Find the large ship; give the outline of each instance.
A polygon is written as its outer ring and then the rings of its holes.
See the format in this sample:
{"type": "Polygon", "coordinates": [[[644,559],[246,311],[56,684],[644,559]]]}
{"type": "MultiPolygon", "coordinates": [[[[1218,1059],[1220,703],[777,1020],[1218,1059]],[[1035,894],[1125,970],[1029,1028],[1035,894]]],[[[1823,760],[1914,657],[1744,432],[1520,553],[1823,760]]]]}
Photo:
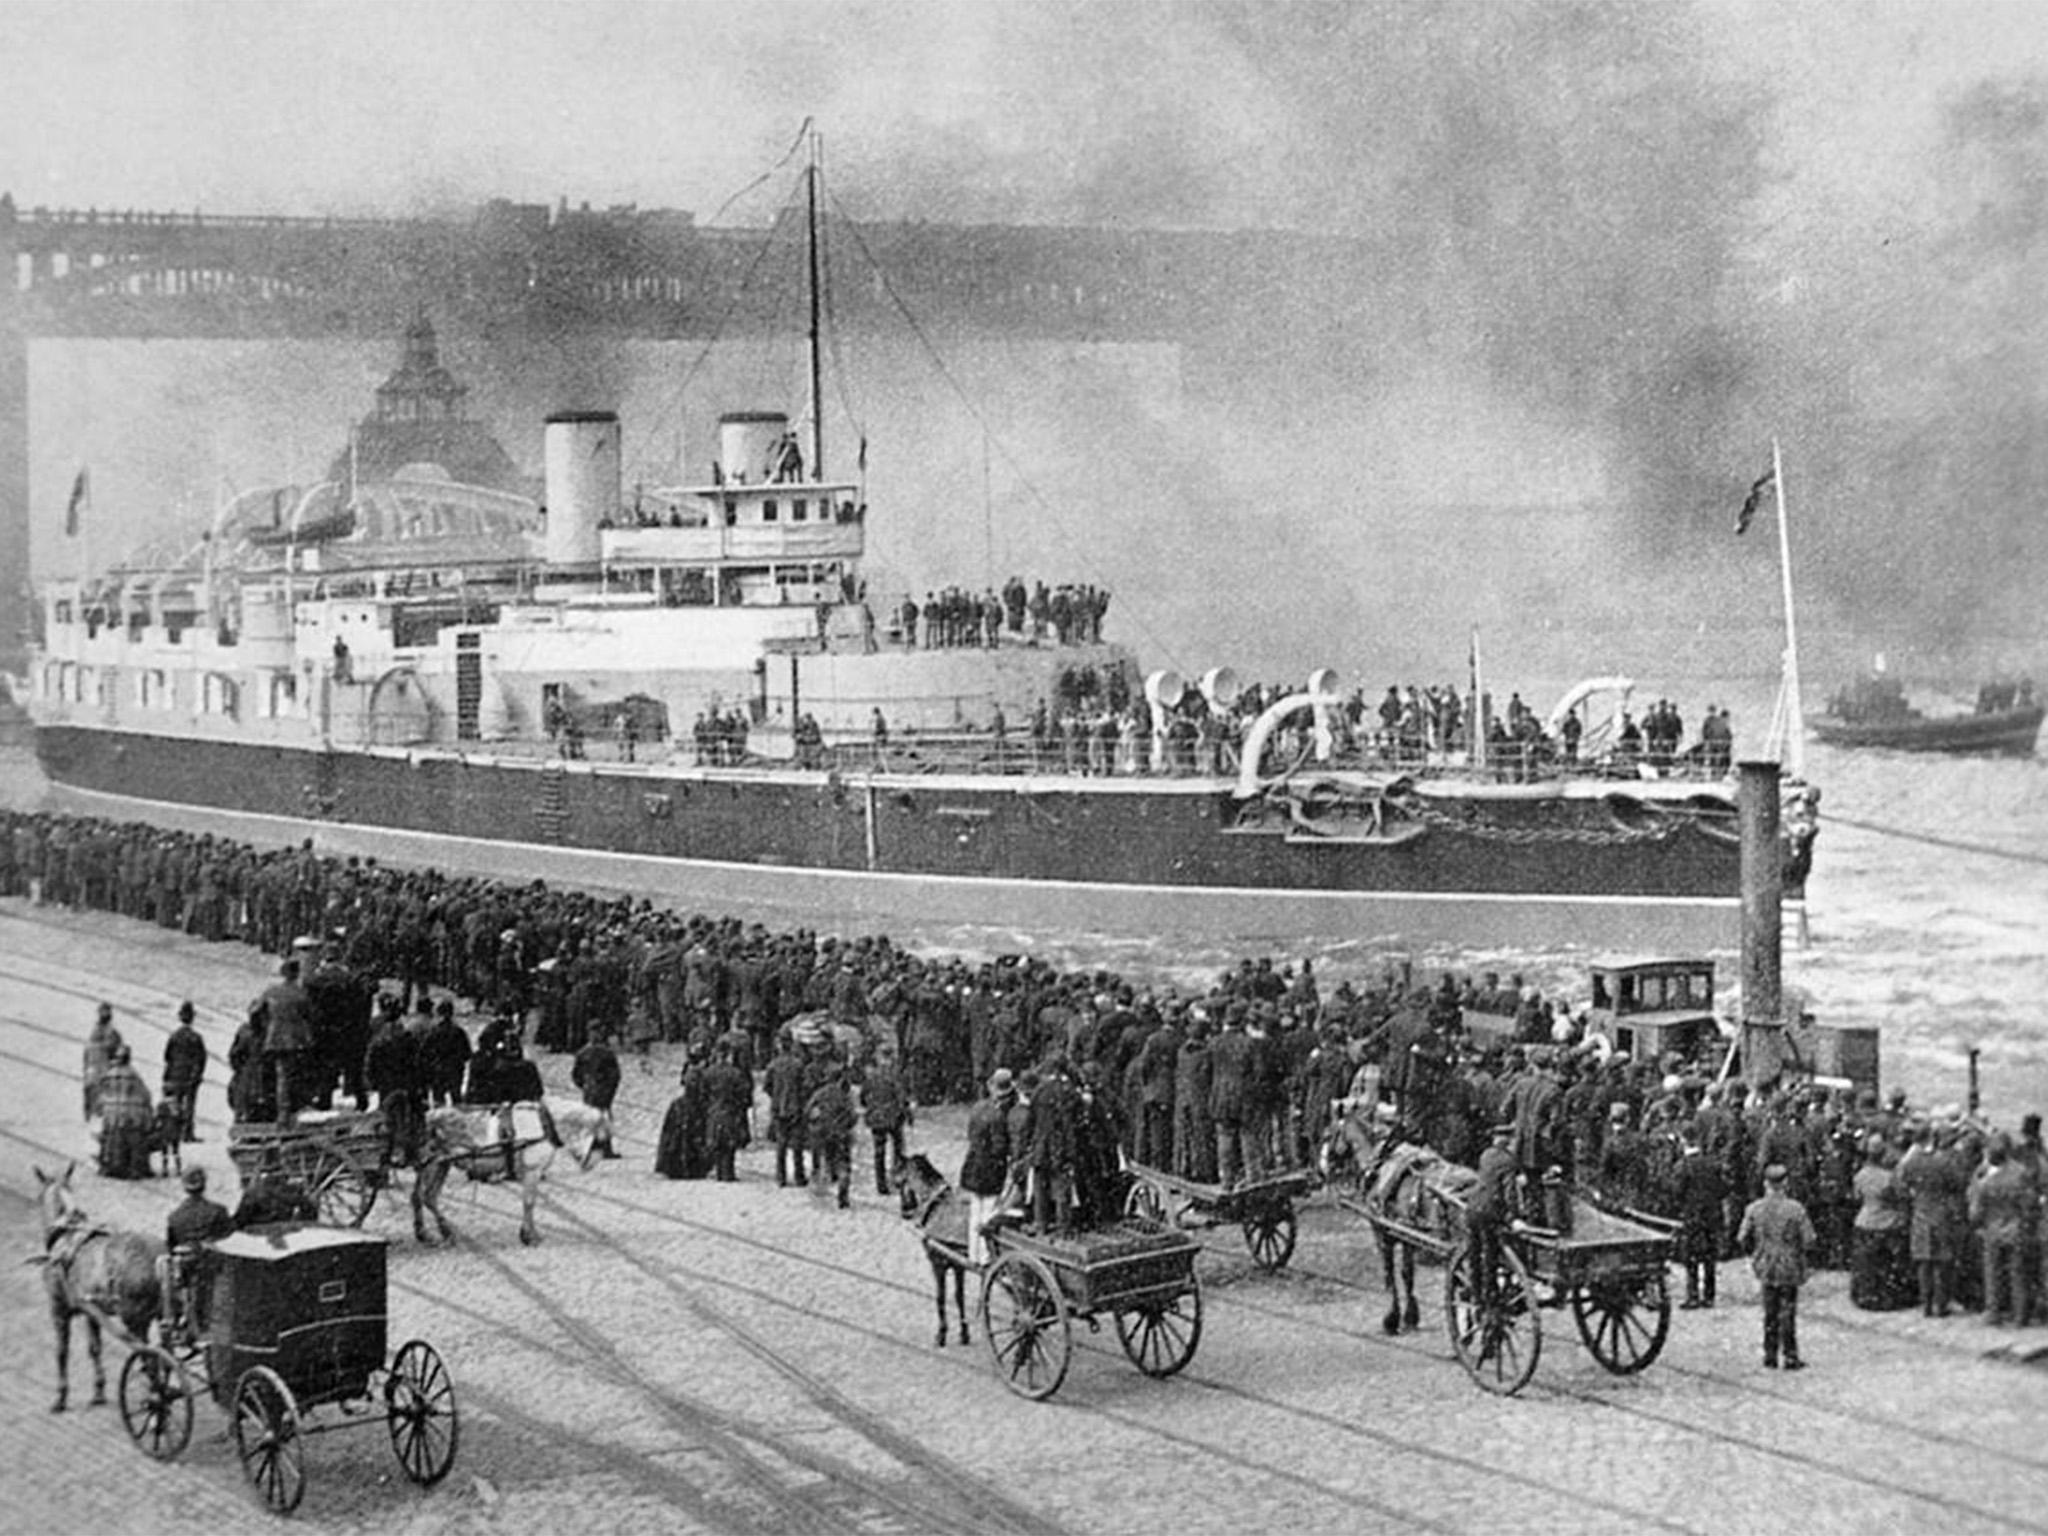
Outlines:
{"type": "MultiPolygon", "coordinates": [[[[44,584],[25,694],[41,764],[61,805],[407,862],[637,891],[681,904],[769,909],[835,922],[908,920],[1124,935],[1667,946],[1732,943],[1738,927],[1740,846],[1728,756],[1655,761],[1592,730],[1570,762],[1551,758],[1538,731],[1495,740],[1434,710],[1383,719],[1321,670],[1290,690],[1243,688],[1227,666],[1186,681],[1106,640],[1092,589],[965,592],[919,615],[871,608],[862,569],[868,518],[863,475],[828,474],[821,422],[819,305],[813,289],[804,408],[728,412],[702,483],[624,492],[620,422],[608,411],[562,411],[543,424],[544,485],[530,486],[465,406],[424,315],[406,331],[404,357],[324,481],[244,493],[186,546],[140,551],[113,568],[44,584]]],[[[1815,833],[1813,792],[1789,784],[1783,821],[1786,894],[1801,895],[1815,833]]],[[[816,166],[810,169],[810,271],[817,273],[816,166]]]]}

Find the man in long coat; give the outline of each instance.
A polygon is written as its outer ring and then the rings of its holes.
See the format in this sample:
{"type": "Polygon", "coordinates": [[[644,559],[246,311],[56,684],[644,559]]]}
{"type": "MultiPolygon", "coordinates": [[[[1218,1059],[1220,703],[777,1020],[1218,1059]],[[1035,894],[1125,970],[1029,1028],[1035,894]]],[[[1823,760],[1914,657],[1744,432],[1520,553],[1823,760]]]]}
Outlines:
{"type": "Polygon", "coordinates": [[[208,1060],[208,1050],[194,1023],[197,1011],[188,999],[181,1004],[178,1013],[179,1024],[165,1043],[162,1085],[163,1100],[174,1108],[177,1118],[177,1133],[183,1142],[196,1142],[194,1119],[196,1098],[208,1060]]]}
{"type": "MultiPolygon", "coordinates": [[[[619,1060],[610,1043],[610,1030],[601,1026],[594,1031],[593,1037],[573,1059],[571,1081],[580,1091],[584,1103],[609,1115],[619,1089],[622,1075],[619,1060]]],[[[607,1129],[599,1146],[600,1155],[608,1160],[620,1157],[612,1144],[607,1117],[607,1129]]]]}
{"type": "Polygon", "coordinates": [[[727,1183],[736,1180],[735,1156],[748,1142],[752,1092],[751,1077],[739,1067],[732,1049],[721,1044],[705,1074],[705,1139],[714,1179],[727,1183]]]}
{"type": "Polygon", "coordinates": [[[1796,1370],[1804,1368],[1797,1339],[1797,1299],[1807,1272],[1807,1254],[1817,1243],[1817,1234],[1803,1205],[1786,1192],[1787,1170],[1775,1162],[1764,1170],[1765,1194],[1746,1208],[1737,1236],[1738,1245],[1753,1251],[1753,1267],[1763,1291],[1763,1352],[1766,1367],[1796,1370]]]}

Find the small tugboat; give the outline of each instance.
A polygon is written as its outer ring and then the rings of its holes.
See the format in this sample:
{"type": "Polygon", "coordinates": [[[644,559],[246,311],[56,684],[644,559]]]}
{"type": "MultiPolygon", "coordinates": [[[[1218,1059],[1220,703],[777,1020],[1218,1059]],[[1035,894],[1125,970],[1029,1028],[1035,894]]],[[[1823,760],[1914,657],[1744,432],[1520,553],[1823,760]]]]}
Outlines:
{"type": "Polygon", "coordinates": [[[1990,681],[1981,687],[1974,711],[1927,715],[1908,701],[1902,682],[1880,670],[1837,691],[1826,713],[1812,722],[1817,738],[1832,745],[1953,754],[2033,755],[2045,712],[2030,679],[1990,681]]]}

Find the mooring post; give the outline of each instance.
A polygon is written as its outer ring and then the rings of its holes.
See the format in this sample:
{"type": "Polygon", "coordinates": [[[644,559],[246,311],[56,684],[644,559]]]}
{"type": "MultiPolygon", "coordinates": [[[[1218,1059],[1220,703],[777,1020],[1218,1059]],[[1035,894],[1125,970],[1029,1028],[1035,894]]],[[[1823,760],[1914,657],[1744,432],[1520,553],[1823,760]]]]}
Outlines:
{"type": "Polygon", "coordinates": [[[1780,834],[1780,765],[1773,761],[1745,761],[1738,765],[1741,890],[1740,968],[1742,1001],[1741,1048],[1744,1077],[1753,1087],[1777,1079],[1785,1060],[1785,1024],[1782,995],[1782,923],[1783,857],[1780,834]]]}

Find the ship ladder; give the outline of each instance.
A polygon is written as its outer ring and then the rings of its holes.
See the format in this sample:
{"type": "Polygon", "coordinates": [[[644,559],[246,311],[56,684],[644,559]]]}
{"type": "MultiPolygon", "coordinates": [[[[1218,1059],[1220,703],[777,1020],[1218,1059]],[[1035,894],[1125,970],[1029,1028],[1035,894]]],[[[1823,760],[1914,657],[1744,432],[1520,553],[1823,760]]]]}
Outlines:
{"type": "Polygon", "coordinates": [[[546,764],[541,770],[539,799],[534,808],[535,819],[543,839],[552,842],[561,842],[568,818],[567,795],[567,769],[560,762],[546,764]]]}

